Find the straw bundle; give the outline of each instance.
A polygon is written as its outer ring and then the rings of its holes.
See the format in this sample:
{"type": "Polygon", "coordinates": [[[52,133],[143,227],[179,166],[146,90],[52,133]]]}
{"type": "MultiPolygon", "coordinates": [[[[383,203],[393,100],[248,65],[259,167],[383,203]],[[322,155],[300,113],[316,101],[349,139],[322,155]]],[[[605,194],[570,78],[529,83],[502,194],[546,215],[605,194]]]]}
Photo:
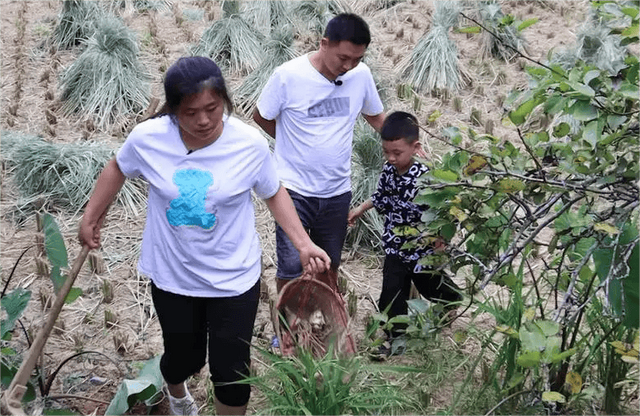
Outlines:
{"type": "Polygon", "coordinates": [[[448,33],[451,27],[456,24],[460,10],[459,2],[453,1],[441,1],[436,4],[432,28],[417,43],[408,59],[404,59],[400,64],[401,72],[408,77],[409,82],[417,91],[431,91],[441,89],[455,91],[459,88],[462,82],[457,53],[457,48],[455,44],[449,37],[448,33]]]}
{"type": "Polygon", "coordinates": [[[52,34],[52,43],[58,49],[68,49],[81,43],[89,39],[95,32],[99,21],[104,17],[104,13],[97,2],[93,1],[75,0],[64,0],[63,7],[58,17],[58,22],[52,34]]]}
{"type": "Polygon", "coordinates": [[[214,60],[217,64],[234,72],[239,73],[253,71],[260,65],[264,56],[264,51],[262,45],[263,35],[245,21],[240,15],[234,14],[216,21],[205,30],[198,44],[191,48],[191,56],[205,56],[214,60]]]}
{"type": "Polygon", "coordinates": [[[514,25],[505,25],[502,21],[505,16],[502,11],[500,5],[496,2],[492,1],[488,2],[482,1],[478,3],[479,13],[484,25],[488,27],[495,36],[485,31],[482,32],[481,43],[481,56],[484,58],[493,57],[507,61],[513,58],[516,54],[513,49],[521,51],[526,49],[526,44],[521,34],[514,25]]]}
{"type": "Polygon", "coordinates": [[[235,96],[240,111],[246,115],[250,115],[264,86],[275,68],[284,63],[297,56],[295,49],[293,49],[293,34],[290,26],[283,26],[273,30],[271,39],[266,44],[266,50],[265,57],[258,68],[247,76],[236,91],[235,96]]]}
{"type": "Polygon", "coordinates": [[[241,3],[241,12],[242,16],[247,23],[256,28],[267,37],[273,29],[292,23],[290,15],[290,6],[289,2],[274,0],[266,1],[253,1],[241,3]]]}
{"type": "Polygon", "coordinates": [[[293,7],[294,23],[298,32],[304,34],[310,32],[317,35],[322,35],[329,20],[338,14],[351,11],[350,7],[346,2],[335,0],[302,0],[293,7]]]}
{"type": "MultiPolygon", "coordinates": [[[[59,208],[68,211],[77,212],[86,204],[93,189],[96,179],[104,166],[115,154],[114,150],[96,142],[83,142],[59,144],[50,143],[39,137],[11,131],[2,131],[2,160],[20,193],[23,198],[22,203],[17,203],[19,211],[29,211],[27,204],[36,200],[45,200],[59,208]]],[[[140,213],[142,208],[146,203],[146,190],[143,181],[126,181],[118,197],[118,202],[124,206],[127,211],[136,215],[140,213]]]]}
{"type": "Polygon", "coordinates": [[[150,91],[150,77],[138,60],[138,48],[134,33],[117,18],[109,18],[100,23],[95,35],[87,41],[87,49],[64,72],[61,79],[62,98],[64,102],[62,109],[66,114],[77,113],[93,118],[96,125],[102,128],[125,121],[126,115],[140,113],[148,106],[150,91]]]}

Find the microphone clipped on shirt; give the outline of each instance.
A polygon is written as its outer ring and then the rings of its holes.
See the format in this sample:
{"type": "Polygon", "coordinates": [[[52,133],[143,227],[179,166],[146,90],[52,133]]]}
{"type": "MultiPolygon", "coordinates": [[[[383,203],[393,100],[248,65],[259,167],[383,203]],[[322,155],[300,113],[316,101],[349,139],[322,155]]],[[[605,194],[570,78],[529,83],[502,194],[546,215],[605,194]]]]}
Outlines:
{"type": "Polygon", "coordinates": [[[344,83],[340,80],[334,80],[333,82],[336,86],[340,86],[344,83]]]}

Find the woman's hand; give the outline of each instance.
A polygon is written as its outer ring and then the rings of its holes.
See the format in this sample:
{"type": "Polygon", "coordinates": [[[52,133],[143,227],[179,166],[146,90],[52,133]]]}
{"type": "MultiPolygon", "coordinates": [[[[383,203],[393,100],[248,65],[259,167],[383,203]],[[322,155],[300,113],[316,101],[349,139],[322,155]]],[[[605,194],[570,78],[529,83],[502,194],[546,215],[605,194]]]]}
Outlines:
{"type": "Polygon", "coordinates": [[[300,255],[300,259],[305,272],[313,274],[321,273],[329,269],[331,265],[331,261],[327,253],[315,244],[309,239],[308,243],[299,248],[298,249],[300,255]]]}

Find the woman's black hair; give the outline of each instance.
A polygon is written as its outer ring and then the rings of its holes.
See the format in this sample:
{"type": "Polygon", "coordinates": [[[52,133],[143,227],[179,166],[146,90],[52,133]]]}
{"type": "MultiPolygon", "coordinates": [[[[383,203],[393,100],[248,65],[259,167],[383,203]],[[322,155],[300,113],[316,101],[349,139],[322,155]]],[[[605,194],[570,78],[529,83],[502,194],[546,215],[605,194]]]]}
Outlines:
{"type": "Polygon", "coordinates": [[[410,143],[417,141],[419,138],[419,128],[417,118],[409,113],[400,111],[396,111],[386,116],[381,129],[380,134],[383,141],[394,141],[402,139],[410,143]]]}
{"type": "Polygon", "coordinates": [[[226,86],[225,81],[220,69],[211,59],[205,57],[196,56],[192,57],[184,57],[180,58],[167,70],[164,80],[164,86],[166,102],[162,107],[152,118],[167,114],[176,115],[179,107],[183,99],[188,96],[202,91],[208,89],[215,91],[223,100],[228,113],[232,113],[234,109],[233,103],[230,98],[226,86]]]}
{"type": "Polygon", "coordinates": [[[363,45],[368,46],[371,40],[370,30],[368,24],[358,15],[351,13],[343,13],[337,15],[328,22],[323,37],[327,38],[330,42],[348,41],[356,45],[363,45]]]}

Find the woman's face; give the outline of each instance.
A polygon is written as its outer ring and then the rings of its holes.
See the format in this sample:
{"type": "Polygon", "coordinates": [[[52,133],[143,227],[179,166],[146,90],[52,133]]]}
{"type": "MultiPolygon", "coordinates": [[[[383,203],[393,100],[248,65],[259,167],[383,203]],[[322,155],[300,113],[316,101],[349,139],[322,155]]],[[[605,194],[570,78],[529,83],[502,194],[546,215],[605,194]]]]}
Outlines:
{"type": "Polygon", "coordinates": [[[198,148],[203,147],[212,143],[222,134],[223,126],[222,120],[224,112],[225,102],[214,90],[206,89],[201,92],[193,94],[184,98],[179,107],[177,112],[177,116],[182,135],[182,139],[189,148],[198,148]]]}

